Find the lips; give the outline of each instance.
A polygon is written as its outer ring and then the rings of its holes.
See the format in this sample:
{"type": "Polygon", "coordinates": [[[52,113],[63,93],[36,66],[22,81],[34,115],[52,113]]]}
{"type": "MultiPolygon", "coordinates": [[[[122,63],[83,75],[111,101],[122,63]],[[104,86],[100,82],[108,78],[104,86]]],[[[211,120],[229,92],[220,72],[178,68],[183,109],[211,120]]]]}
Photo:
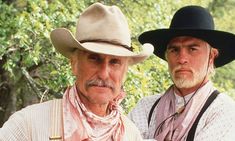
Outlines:
{"type": "Polygon", "coordinates": [[[114,91],[114,88],[112,86],[106,85],[98,85],[100,84],[96,85],[98,84],[92,84],[87,87],[93,87],[100,90],[105,90],[110,89],[108,90],[114,91]]]}
{"type": "Polygon", "coordinates": [[[174,71],[175,74],[179,74],[192,73],[192,70],[187,68],[176,68],[174,71]]]}
{"type": "Polygon", "coordinates": [[[185,72],[191,72],[191,70],[181,69],[180,70],[176,70],[175,73],[185,73],[183,72],[187,73],[185,72]]]}
{"type": "Polygon", "coordinates": [[[102,87],[100,88],[104,87],[102,88],[108,88],[112,89],[112,87],[111,86],[103,85],[89,85],[89,86],[93,87],[91,86],[98,87],[102,87]]]}

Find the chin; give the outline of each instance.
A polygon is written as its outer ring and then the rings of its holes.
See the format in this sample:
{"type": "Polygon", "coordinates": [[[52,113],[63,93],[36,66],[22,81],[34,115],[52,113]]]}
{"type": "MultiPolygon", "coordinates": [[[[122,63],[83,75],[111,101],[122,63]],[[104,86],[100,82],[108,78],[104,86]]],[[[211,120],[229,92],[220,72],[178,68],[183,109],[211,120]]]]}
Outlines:
{"type": "Polygon", "coordinates": [[[190,88],[194,86],[195,86],[196,82],[195,83],[195,78],[194,80],[192,79],[175,79],[173,80],[175,85],[176,85],[177,88],[190,88]]]}
{"type": "Polygon", "coordinates": [[[109,104],[111,100],[107,99],[101,99],[97,98],[96,100],[95,98],[95,103],[101,105],[108,105],[109,104]]]}

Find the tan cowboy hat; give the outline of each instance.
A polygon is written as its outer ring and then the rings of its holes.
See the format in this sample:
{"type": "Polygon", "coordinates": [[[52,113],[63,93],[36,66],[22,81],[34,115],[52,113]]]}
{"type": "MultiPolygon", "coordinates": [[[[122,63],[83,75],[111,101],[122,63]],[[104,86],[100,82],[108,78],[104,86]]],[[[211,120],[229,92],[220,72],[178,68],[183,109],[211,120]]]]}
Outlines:
{"type": "Polygon", "coordinates": [[[131,39],[130,32],[127,21],[124,15],[118,7],[114,6],[106,6],[100,3],[94,3],[85,10],[81,15],[77,23],[76,36],[74,37],[70,31],[64,28],[60,28],[56,29],[51,32],[51,39],[52,43],[58,52],[59,52],[66,57],[69,58],[74,50],[79,49],[97,53],[118,56],[129,57],[133,60],[129,63],[132,65],[142,61],[148,57],[153,53],[153,46],[149,44],[143,45],[143,51],[137,54],[133,52],[131,45],[131,39]]]}

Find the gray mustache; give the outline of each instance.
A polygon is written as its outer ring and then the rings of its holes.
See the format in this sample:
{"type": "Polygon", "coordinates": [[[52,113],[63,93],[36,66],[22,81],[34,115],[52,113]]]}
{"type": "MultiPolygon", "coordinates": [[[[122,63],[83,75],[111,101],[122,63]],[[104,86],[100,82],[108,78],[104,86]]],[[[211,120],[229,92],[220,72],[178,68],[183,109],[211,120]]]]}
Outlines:
{"type": "Polygon", "coordinates": [[[101,79],[91,79],[93,80],[88,80],[86,84],[86,86],[87,88],[92,86],[107,87],[112,89],[113,91],[114,89],[114,84],[112,82],[103,80],[101,79]]]}

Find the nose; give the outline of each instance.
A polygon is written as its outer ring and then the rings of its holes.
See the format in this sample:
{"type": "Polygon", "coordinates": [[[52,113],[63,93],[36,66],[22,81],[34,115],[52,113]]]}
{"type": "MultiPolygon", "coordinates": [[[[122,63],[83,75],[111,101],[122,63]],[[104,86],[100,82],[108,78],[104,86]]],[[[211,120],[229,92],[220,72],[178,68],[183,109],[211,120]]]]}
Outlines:
{"type": "Polygon", "coordinates": [[[177,57],[177,62],[180,64],[184,64],[188,63],[188,55],[186,50],[182,49],[181,49],[178,54],[177,57]]]}
{"type": "Polygon", "coordinates": [[[99,78],[104,79],[102,80],[106,80],[108,78],[110,70],[110,68],[108,64],[108,63],[103,62],[102,65],[101,63],[99,68],[101,69],[98,70],[98,74],[99,78]]]}

